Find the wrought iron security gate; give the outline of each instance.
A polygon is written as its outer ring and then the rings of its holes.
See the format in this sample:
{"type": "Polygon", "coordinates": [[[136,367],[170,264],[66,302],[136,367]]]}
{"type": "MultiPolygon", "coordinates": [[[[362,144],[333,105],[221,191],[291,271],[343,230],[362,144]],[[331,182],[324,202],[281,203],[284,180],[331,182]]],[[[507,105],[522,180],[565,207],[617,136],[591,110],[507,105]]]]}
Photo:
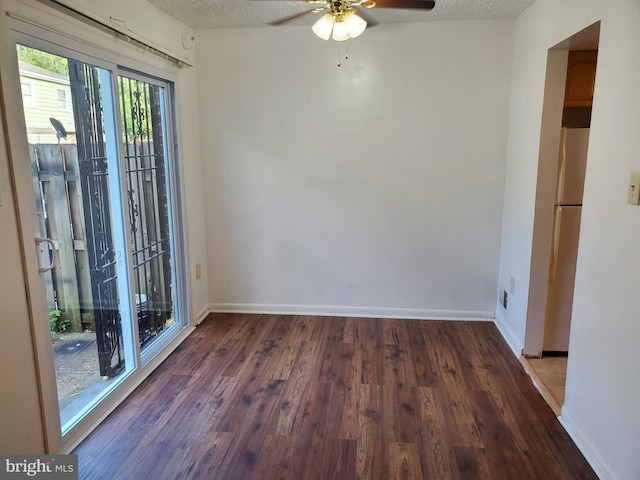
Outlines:
{"type": "Polygon", "coordinates": [[[106,150],[100,87],[100,76],[98,68],[69,59],[68,61],[70,85],[73,102],[81,186],[86,228],[86,246],[89,262],[92,294],[94,302],[94,315],[100,374],[109,377],[116,375],[124,365],[124,357],[121,344],[121,318],[118,297],[116,261],[110,209],[108,167],[106,150]]]}
{"type": "Polygon", "coordinates": [[[123,133],[125,137],[123,146],[127,179],[127,189],[131,227],[131,236],[137,313],[140,346],[144,347],[157,337],[166,328],[173,324],[171,245],[171,235],[169,215],[169,200],[167,195],[166,146],[164,137],[166,129],[163,113],[163,88],[152,83],[119,75],[118,81],[123,133]]]}

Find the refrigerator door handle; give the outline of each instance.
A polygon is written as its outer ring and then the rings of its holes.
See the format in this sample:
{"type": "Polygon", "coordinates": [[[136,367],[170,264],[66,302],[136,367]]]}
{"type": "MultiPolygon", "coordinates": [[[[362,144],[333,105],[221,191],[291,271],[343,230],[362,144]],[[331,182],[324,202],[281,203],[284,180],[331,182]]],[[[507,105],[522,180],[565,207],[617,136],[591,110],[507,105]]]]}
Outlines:
{"type": "Polygon", "coordinates": [[[561,203],[564,195],[564,191],[566,171],[566,166],[567,150],[566,146],[567,140],[567,129],[562,127],[561,132],[561,144],[559,159],[558,171],[556,189],[556,203],[561,203]]]}
{"type": "Polygon", "coordinates": [[[549,282],[555,279],[556,272],[560,238],[560,234],[562,219],[562,206],[555,206],[554,217],[553,238],[551,259],[551,263],[549,273],[549,282]]]}

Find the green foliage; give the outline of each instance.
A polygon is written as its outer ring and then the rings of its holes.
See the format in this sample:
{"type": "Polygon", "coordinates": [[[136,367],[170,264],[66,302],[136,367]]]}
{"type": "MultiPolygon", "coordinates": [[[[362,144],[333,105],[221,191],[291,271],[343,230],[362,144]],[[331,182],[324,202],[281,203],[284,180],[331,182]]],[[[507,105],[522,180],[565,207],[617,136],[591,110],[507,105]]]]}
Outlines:
{"type": "Polygon", "coordinates": [[[55,309],[49,312],[49,316],[50,328],[52,332],[58,333],[62,332],[66,332],[71,325],[70,320],[62,317],[62,311],[58,309],[55,309]]]}
{"type": "MultiPolygon", "coordinates": [[[[152,140],[152,104],[155,100],[154,95],[154,87],[148,83],[123,76],[118,76],[121,116],[125,144],[152,140]]],[[[69,77],[69,72],[67,59],[59,56],[21,45],[17,45],[18,58],[26,63],[69,77]]]]}
{"type": "Polygon", "coordinates": [[[18,58],[23,61],[29,64],[43,68],[52,72],[60,74],[68,77],[68,66],[66,58],[58,56],[45,52],[27,47],[19,44],[17,47],[18,58]]]}
{"type": "Polygon", "coordinates": [[[149,140],[152,135],[150,131],[152,119],[151,114],[151,92],[149,84],[122,76],[118,77],[120,101],[122,129],[125,136],[124,140],[125,144],[149,140]],[[138,127],[134,130],[134,126],[138,127]]]}

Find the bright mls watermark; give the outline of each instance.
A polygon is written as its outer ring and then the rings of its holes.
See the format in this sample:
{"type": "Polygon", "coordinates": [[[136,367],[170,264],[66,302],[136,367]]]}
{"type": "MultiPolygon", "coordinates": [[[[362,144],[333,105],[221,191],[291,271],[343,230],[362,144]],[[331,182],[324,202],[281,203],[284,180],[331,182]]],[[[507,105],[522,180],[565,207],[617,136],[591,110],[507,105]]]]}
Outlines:
{"type": "Polygon", "coordinates": [[[77,455],[0,455],[0,480],[37,479],[60,480],[78,480],[78,459],[77,455]]]}

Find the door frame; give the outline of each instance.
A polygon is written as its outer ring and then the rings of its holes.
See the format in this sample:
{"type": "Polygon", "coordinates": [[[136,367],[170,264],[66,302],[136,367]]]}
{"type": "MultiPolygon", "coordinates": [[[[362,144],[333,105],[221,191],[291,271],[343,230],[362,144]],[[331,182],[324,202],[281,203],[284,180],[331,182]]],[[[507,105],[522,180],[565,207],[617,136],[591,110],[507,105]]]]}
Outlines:
{"type": "Polygon", "coordinates": [[[569,50],[579,49],[583,45],[599,41],[600,22],[596,22],[549,49],[547,60],[541,127],[532,240],[531,260],[524,343],[522,354],[525,358],[542,358],[547,298],[547,291],[553,232],[553,218],[558,160],[558,153],[560,149],[562,121],[569,50]]]}
{"type": "MultiPolygon", "coordinates": [[[[3,51],[0,61],[0,81],[4,106],[3,110],[7,147],[19,234],[21,241],[24,274],[39,391],[45,452],[50,453],[68,453],[79,443],[147,377],[195,328],[189,321],[188,280],[186,273],[186,226],[182,210],[184,203],[182,181],[176,170],[171,193],[175,196],[177,206],[173,221],[180,230],[180,246],[176,245],[176,273],[181,280],[181,306],[182,328],[175,337],[166,342],[162,351],[143,365],[137,356],[137,368],[107,394],[108,400],[98,405],[62,437],[51,337],[48,324],[37,319],[48,318],[45,288],[39,271],[37,250],[34,241],[38,230],[35,198],[33,194],[31,165],[28,160],[29,152],[24,118],[15,44],[21,39],[31,47],[67,56],[72,52],[74,58],[112,71],[114,85],[120,68],[124,67],[175,83],[176,76],[162,67],[163,63],[156,58],[141,62],[136,56],[143,55],[133,47],[122,43],[110,51],[98,45],[104,32],[95,31],[95,39],[86,31],[94,29],[75,19],[48,16],[39,9],[32,9],[33,22],[9,16],[1,21],[6,24],[8,34],[0,40],[0,47],[3,51]],[[67,33],[76,29],[81,33],[74,39],[67,33]]],[[[176,131],[173,124],[166,127],[173,141],[176,131]]],[[[173,149],[172,154],[177,164],[177,151],[173,149]]],[[[124,179],[124,173],[120,172],[119,180],[124,179]]]]}
{"type": "Polygon", "coordinates": [[[553,231],[553,217],[558,161],[558,153],[560,148],[562,116],[567,68],[568,50],[552,50],[548,52],[542,116],[535,203],[527,314],[523,354],[526,357],[538,358],[542,356],[542,348],[547,296],[547,290],[553,231]]]}

